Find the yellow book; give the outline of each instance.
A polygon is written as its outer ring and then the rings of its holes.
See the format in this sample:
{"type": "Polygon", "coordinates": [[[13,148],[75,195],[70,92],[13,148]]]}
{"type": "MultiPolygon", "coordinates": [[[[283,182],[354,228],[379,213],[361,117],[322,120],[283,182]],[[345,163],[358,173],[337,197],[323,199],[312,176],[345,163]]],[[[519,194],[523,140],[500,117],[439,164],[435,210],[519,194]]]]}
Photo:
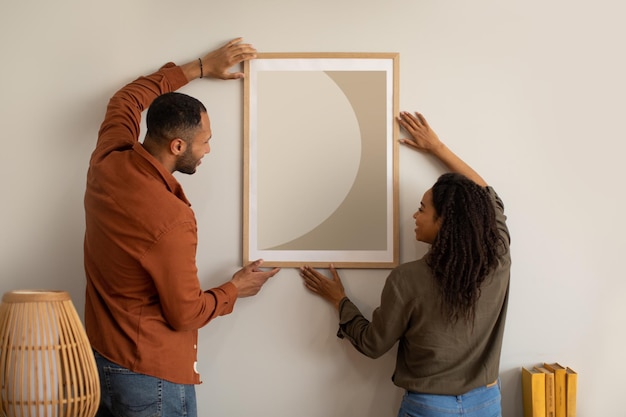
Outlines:
{"type": "Polygon", "coordinates": [[[524,413],[524,417],[546,417],[545,388],[545,374],[534,369],[528,369],[522,366],[522,392],[524,413]]]}
{"type": "Polygon", "coordinates": [[[566,417],[576,417],[576,407],[577,385],[577,373],[570,368],[568,366],[566,369],[566,417]]]}
{"type": "Polygon", "coordinates": [[[553,373],[544,367],[538,366],[533,368],[545,374],[546,400],[546,417],[555,417],[555,388],[554,373],[553,373]]]}
{"type": "Polygon", "coordinates": [[[550,371],[554,373],[555,389],[555,417],[566,417],[566,369],[558,363],[547,364],[549,363],[544,363],[544,367],[550,371]]]}

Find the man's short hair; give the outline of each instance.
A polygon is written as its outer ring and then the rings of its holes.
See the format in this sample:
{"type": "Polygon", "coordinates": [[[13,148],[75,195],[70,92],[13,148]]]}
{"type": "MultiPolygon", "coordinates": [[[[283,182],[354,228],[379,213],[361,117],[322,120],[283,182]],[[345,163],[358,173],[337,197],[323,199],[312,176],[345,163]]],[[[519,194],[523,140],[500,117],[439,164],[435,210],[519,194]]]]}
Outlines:
{"type": "Polygon", "coordinates": [[[204,105],[198,100],[185,94],[176,92],[170,92],[158,96],[149,107],[146,118],[147,132],[146,137],[162,144],[168,143],[175,138],[180,138],[188,142],[193,138],[193,134],[199,126],[201,122],[201,113],[207,111],[204,105]]]}

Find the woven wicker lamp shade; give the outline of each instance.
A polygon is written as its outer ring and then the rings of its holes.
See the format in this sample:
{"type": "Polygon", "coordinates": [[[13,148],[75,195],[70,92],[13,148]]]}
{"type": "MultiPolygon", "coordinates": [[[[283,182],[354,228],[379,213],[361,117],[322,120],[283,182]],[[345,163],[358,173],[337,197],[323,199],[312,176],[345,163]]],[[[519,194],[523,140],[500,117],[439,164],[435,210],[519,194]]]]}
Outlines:
{"type": "Polygon", "coordinates": [[[95,360],[84,329],[68,293],[63,291],[24,290],[4,293],[0,306],[0,369],[1,415],[11,417],[26,417],[30,416],[45,417],[92,417],[96,414],[100,396],[100,387],[95,360]]]}

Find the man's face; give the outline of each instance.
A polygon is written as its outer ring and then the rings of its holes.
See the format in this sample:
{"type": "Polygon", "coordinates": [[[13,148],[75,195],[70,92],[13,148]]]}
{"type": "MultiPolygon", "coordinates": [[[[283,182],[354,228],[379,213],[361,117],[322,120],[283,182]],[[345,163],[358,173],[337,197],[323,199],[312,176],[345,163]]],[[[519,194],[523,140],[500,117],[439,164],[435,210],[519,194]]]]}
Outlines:
{"type": "Polygon", "coordinates": [[[178,158],[176,162],[175,170],[182,173],[191,175],[195,173],[198,166],[199,166],[204,155],[210,153],[210,148],[209,141],[212,135],[209,118],[207,112],[202,112],[201,117],[201,125],[196,134],[188,144],[185,150],[178,158]]]}

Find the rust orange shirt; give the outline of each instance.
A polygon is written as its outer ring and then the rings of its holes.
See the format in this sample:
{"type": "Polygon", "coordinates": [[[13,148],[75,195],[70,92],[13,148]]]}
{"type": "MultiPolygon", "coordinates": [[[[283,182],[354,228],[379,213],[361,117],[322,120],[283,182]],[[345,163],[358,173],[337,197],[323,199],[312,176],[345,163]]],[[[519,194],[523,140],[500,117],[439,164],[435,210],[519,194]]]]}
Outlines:
{"type": "Polygon", "coordinates": [[[200,377],[196,371],[198,330],[212,319],[231,312],[237,297],[237,288],[229,282],[207,291],[200,289],[196,266],[197,226],[194,214],[180,184],[161,164],[146,151],[138,140],[142,112],[158,95],[176,90],[186,84],[187,80],[181,69],[169,62],[154,74],[139,78],[118,91],[110,100],[88,171],[85,198],[86,231],[84,245],[84,260],[87,283],[86,290],[85,325],[92,347],[106,358],[135,372],[149,375],[182,384],[200,384],[200,377]]]}

